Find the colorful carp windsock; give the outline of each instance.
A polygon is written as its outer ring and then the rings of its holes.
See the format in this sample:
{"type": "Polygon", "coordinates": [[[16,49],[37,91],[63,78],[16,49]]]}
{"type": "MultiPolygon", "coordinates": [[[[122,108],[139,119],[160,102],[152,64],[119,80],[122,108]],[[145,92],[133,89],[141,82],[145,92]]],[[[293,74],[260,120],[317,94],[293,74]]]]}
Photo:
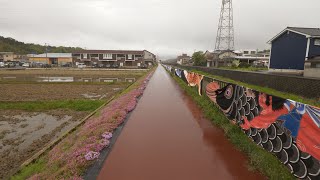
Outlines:
{"type": "Polygon", "coordinates": [[[196,86],[198,87],[198,91],[199,95],[202,95],[202,88],[201,90],[202,86],[201,83],[203,79],[204,76],[202,75],[196,74],[198,73],[188,72],[184,70],[184,74],[187,81],[188,82],[188,86],[192,86],[192,87],[196,86]]]}
{"type": "Polygon", "coordinates": [[[320,177],[320,166],[319,162],[320,158],[320,109],[318,108],[277,97],[258,92],[238,85],[229,84],[221,88],[218,82],[214,81],[206,85],[206,95],[215,103],[216,103],[229,119],[237,123],[247,134],[255,142],[270,152],[274,153],[279,159],[293,171],[295,176],[299,178],[311,177],[310,178],[320,177]]]}
{"type": "Polygon", "coordinates": [[[184,81],[190,86],[197,86],[199,95],[202,95],[202,86],[205,85],[205,92],[211,101],[215,103],[226,116],[231,121],[235,124],[239,125],[252,141],[266,150],[276,155],[282,163],[286,165],[297,178],[304,179],[320,179],[320,108],[281,98],[256,91],[245,87],[223,82],[209,78],[204,79],[203,75],[176,68],[172,71],[172,66],[166,68],[184,81]]]}

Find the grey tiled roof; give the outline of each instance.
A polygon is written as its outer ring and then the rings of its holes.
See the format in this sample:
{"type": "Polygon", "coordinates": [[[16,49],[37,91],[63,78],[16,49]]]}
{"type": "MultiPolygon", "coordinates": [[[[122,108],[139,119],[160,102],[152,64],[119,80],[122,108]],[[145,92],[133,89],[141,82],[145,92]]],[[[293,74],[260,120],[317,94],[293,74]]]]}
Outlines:
{"type": "Polygon", "coordinates": [[[314,36],[320,36],[320,28],[309,28],[293,27],[288,27],[288,29],[302,33],[307,35],[314,36]]]}

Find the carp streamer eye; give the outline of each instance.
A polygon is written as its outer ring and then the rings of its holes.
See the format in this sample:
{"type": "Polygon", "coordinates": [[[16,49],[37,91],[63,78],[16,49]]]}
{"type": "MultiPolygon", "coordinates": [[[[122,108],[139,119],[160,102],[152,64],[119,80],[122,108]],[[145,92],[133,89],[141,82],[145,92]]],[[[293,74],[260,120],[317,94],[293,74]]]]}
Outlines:
{"type": "Polygon", "coordinates": [[[225,95],[226,98],[229,99],[232,97],[233,92],[233,88],[234,87],[230,86],[226,89],[224,96],[225,95]]]}

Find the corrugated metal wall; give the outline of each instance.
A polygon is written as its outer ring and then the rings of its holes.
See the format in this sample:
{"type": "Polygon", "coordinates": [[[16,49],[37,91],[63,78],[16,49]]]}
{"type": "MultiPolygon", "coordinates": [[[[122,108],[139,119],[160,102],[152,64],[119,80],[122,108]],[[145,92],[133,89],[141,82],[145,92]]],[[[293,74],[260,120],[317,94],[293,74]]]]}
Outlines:
{"type": "Polygon", "coordinates": [[[315,39],[311,39],[310,44],[309,57],[318,56],[320,56],[320,46],[315,45],[315,39]]]}
{"type": "Polygon", "coordinates": [[[304,70],[304,65],[306,53],[307,43],[307,39],[305,36],[290,32],[289,34],[285,33],[277,39],[274,41],[272,43],[271,57],[270,68],[275,69],[287,69],[304,70]]]}

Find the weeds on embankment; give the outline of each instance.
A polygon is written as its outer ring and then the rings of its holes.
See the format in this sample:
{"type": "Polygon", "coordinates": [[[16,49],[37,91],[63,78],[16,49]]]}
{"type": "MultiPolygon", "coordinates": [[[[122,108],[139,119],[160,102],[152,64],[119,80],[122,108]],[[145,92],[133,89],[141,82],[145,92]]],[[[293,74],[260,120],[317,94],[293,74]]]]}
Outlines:
{"type": "Polygon", "coordinates": [[[253,142],[242,132],[240,128],[230,123],[230,122],[220,110],[217,106],[212,103],[207,96],[199,96],[195,87],[191,88],[187,84],[177,77],[170,73],[171,75],[177,82],[183,90],[187,92],[200,107],[205,115],[205,117],[212,121],[215,125],[223,129],[226,135],[230,141],[234,144],[236,148],[245,153],[249,158],[249,170],[258,170],[270,179],[276,179],[274,180],[285,179],[294,179],[294,178],[285,166],[283,166],[279,160],[274,156],[257,145],[253,142]]]}

